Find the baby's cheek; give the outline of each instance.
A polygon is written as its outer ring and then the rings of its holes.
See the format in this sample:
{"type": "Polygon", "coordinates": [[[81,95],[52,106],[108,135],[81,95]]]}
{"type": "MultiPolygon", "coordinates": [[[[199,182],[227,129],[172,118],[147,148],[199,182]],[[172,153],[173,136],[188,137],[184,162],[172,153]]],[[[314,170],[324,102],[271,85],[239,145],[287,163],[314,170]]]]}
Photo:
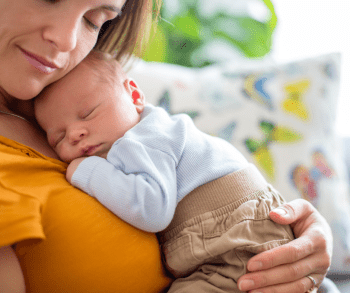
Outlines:
{"type": "Polygon", "coordinates": [[[69,153],[68,149],[61,145],[61,146],[55,148],[55,150],[57,154],[63,162],[70,163],[74,158],[72,153],[69,153]]]}

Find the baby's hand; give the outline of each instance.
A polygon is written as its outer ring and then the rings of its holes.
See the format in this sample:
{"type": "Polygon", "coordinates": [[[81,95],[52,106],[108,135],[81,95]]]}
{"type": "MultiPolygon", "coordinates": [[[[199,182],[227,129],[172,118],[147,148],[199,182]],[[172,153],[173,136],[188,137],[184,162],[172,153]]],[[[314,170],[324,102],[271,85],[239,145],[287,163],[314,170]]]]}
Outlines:
{"type": "Polygon", "coordinates": [[[81,157],[81,158],[74,159],[69,165],[66,172],[66,178],[69,183],[71,183],[71,181],[73,174],[77,168],[80,163],[85,159],[86,159],[85,157],[81,157]]]}

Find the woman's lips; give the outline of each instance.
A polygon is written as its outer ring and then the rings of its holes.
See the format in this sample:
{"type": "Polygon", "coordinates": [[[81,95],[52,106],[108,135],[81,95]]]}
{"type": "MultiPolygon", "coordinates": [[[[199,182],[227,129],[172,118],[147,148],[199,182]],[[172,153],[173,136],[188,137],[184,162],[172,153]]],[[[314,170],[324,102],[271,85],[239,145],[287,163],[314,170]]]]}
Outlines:
{"type": "Polygon", "coordinates": [[[48,61],[43,58],[30,53],[22,49],[21,50],[25,58],[30,64],[43,73],[48,74],[49,74],[55,71],[58,67],[54,64],[48,61]]]}

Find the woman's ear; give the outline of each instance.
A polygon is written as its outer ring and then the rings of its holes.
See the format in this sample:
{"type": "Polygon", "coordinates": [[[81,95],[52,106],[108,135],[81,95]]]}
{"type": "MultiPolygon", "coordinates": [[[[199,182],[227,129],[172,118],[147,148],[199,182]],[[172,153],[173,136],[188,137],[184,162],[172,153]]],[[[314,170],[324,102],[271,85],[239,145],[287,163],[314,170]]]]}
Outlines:
{"type": "Polygon", "coordinates": [[[124,85],[127,91],[130,95],[138,113],[142,113],[144,109],[145,105],[145,98],[144,94],[137,85],[134,80],[133,80],[129,78],[124,81],[124,85]]]}

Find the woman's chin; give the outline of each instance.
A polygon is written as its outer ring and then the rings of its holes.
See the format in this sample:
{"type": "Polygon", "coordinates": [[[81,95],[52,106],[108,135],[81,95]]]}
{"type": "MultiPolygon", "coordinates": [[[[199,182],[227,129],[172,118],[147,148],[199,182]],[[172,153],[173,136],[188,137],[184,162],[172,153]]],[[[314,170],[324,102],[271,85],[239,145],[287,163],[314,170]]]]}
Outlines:
{"type": "Polygon", "coordinates": [[[20,87],[15,87],[14,89],[10,90],[7,91],[7,92],[10,96],[19,100],[30,100],[37,96],[43,89],[44,88],[42,85],[36,84],[34,82],[26,86],[24,85],[20,87]]]}

